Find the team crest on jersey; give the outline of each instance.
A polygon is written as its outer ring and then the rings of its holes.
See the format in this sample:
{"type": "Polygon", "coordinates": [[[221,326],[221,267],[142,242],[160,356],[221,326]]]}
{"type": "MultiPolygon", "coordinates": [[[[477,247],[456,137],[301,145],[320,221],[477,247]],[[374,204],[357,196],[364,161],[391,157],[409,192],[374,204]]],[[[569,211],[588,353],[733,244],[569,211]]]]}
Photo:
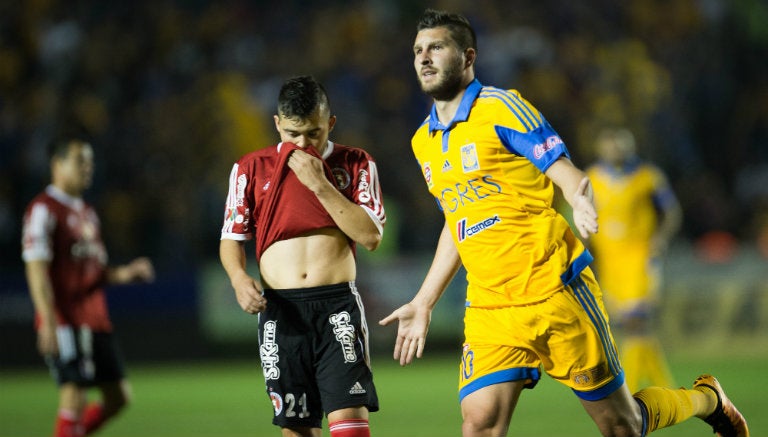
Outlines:
{"type": "Polygon", "coordinates": [[[429,188],[433,188],[432,173],[431,166],[430,162],[425,162],[423,165],[423,172],[425,179],[426,182],[429,188]]]}
{"type": "Polygon", "coordinates": [[[474,171],[479,170],[480,166],[475,143],[471,143],[463,146],[461,146],[461,157],[463,172],[465,173],[474,171]]]}
{"type": "Polygon", "coordinates": [[[338,190],[343,190],[350,186],[351,178],[349,174],[345,169],[338,167],[332,169],[332,173],[334,177],[336,184],[338,190]]]}

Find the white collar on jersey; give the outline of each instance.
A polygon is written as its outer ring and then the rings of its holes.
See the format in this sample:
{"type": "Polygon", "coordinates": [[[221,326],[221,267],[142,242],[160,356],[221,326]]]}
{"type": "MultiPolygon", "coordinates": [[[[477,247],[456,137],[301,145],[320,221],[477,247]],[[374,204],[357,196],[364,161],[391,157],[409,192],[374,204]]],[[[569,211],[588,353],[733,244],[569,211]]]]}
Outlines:
{"type": "Polygon", "coordinates": [[[84,202],[82,198],[72,196],[68,194],[59,188],[51,184],[46,187],[46,193],[58,201],[68,206],[73,209],[77,210],[81,210],[84,206],[84,202]]]}

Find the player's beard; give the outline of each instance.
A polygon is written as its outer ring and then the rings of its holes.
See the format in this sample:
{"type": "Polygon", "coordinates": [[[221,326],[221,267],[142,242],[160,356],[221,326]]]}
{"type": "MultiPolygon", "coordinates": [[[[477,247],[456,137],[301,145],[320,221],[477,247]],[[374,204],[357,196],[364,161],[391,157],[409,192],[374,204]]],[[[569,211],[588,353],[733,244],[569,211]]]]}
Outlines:
{"type": "Polygon", "coordinates": [[[462,82],[461,59],[458,59],[457,63],[451,65],[439,73],[440,80],[428,86],[423,83],[419,76],[419,82],[423,92],[438,101],[451,101],[462,89],[462,82]]]}

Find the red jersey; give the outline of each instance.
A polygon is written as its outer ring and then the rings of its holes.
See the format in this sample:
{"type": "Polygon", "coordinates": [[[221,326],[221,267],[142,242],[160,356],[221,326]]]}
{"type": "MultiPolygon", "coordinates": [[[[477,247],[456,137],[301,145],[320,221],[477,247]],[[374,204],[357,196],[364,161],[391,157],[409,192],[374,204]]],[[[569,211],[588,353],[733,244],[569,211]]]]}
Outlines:
{"type": "Polygon", "coordinates": [[[106,279],[107,254],[100,233],[100,222],[94,209],[79,198],[72,197],[52,185],[33,199],[26,209],[23,220],[22,243],[22,257],[24,261],[49,261],[49,277],[53,288],[54,305],[59,325],[86,325],[96,332],[108,332],[112,330],[103,287],[106,279]]]}
{"type": "MultiPolygon", "coordinates": [[[[234,165],[230,175],[229,187],[221,238],[243,241],[256,237],[256,256],[258,261],[265,250],[274,242],[293,238],[312,230],[330,227],[338,227],[313,193],[301,183],[287,165],[289,154],[300,147],[290,143],[281,143],[245,155],[234,165]]],[[[376,165],[372,157],[361,149],[336,144],[329,141],[325,152],[321,158],[313,147],[301,149],[323,160],[326,176],[346,198],[364,208],[381,232],[386,219],[376,165]]],[[[354,242],[350,240],[350,244],[354,249],[354,242]]]]}

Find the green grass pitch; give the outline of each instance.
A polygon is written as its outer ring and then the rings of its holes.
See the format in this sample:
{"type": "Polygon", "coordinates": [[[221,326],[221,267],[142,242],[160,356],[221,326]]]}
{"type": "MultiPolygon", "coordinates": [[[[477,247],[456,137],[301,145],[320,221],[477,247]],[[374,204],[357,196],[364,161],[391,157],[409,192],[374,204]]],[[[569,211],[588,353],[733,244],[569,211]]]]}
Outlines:
{"type": "MultiPolygon", "coordinates": [[[[97,434],[101,437],[244,437],[279,436],[279,430],[271,424],[271,406],[263,390],[263,382],[257,360],[252,361],[181,363],[153,365],[129,363],[129,376],[134,390],[134,402],[128,410],[97,434]]],[[[371,415],[371,430],[374,437],[425,437],[460,436],[460,414],[456,394],[457,360],[427,353],[425,357],[408,367],[402,368],[386,356],[374,356],[374,373],[382,409],[371,415]]],[[[50,436],[56,407],[54,386],[42,364],[38,369],[0,371],[0,437],[50,436]]],[[[710,359],[673,357],[670,362],[679,384],[688,386],[700,372],[710,372],[718,377],[729,395],[748,419],[752,435],[766,435],[768,431],[766,384],[767,359],[710,359]]],[[[575,437],[600,435],[571,392],[545,375],[535,390],[525,390],[512,421],[510,436],[550,437],[575,437]]],[[[656,432],[654,436],[696,437],[711,435],[711,429],[696,418],[676,427],[656,432]]]]}

